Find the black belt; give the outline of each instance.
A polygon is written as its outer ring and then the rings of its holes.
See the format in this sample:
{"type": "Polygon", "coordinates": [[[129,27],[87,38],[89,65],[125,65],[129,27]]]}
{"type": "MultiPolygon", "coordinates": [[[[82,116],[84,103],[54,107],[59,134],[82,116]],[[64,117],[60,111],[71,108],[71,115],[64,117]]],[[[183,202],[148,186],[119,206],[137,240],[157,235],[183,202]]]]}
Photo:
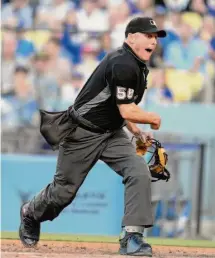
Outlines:
{"type": "Polygon", "coordinates": [[[78,126],[86,130],[91,131],[97,133],[109,133],[114,131],[112,130],[106,130],[95,125],[81,116],[79,114],[74,108],[75,107],[70,107],[68,110],[68,115],[76,122],[78,126]]]}

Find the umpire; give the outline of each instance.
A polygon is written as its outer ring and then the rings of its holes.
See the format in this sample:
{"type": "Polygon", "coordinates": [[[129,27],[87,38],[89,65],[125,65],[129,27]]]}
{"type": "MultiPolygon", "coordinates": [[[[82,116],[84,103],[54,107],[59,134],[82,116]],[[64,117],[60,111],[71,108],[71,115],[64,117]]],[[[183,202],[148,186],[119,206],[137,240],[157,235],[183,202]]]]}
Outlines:
{"type": "Polygon", "coordinates": [[[126,27],[124,44],[120,48],[108,54],[101,62],[92,74],[77,97],[74,104],[65,111],[53,113],[41,110],[41,133],[54,150],[59,147],[59,152],[57,166],[53,181],[30,201],[21,207],[21,223],[19,231],[20,239],[25,246],[32,247],[36,245],[39,240],[41,222],[55,219],[65,207],[69,205],[74,199],[78,190],[84,181],[89,172],[99,159],[103,161],[118,174],[123,177],[123,183],[125,187],[125,202],[124,217],[122,221],[122,233],[120,237],[120,255],[152,256],[152,247],[144,241],[143,236],[144,228],[153,226],[153,217],[151,201],[151,182],[150,173],[144,159],[136,155],[135,149],[123,129],[124,125],[137,137],[146,137],[146,133],[141,132],[135,123],[151,125],[151,129],[158,130],[161,123],[160,117],[154,113],[145,111],[136,105],[141,101],[146,88],[148,71],[145,62],[149,60],[157,44],[157,37],[166,37],[166,32],[158,29],[154,20],[149,17],[138,17],[131,20],[126,27]]]}

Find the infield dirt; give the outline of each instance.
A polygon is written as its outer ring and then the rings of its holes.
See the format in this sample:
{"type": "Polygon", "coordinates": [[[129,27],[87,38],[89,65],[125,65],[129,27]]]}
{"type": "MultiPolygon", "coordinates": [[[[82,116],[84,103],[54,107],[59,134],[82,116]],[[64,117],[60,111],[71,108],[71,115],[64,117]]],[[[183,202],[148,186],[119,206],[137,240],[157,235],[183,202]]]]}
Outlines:
{"type": "MultiPolygon", "coordinates": [[[[121,258],[125,257],[118,254],[118,245],[109,243],[93,243],[79,242],[57,241],[41,241],[36,248],[30,249],[23,247],[19,240],[1,240],[1,252],[2,258],[52,258],[95,258],[121,258]]],[[[187,257],[191,258],[195,257],[201,258],[206,257],[215,258],[215,248],[203,248],[183,247],[153,246],[153,258],[172,258],[187,257]]]]}

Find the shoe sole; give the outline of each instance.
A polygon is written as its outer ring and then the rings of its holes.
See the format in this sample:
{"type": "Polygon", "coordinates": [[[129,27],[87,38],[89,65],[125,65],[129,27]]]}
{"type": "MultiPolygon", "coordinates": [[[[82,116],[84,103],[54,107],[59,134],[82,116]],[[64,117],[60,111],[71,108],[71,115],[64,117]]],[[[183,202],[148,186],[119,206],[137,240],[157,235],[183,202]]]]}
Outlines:
{"type": "Polygon", "coordinates": [[[127,252],[126,248],[120,248],[119,253],[120,255],[131,256],[137,256],[148,257],[152,257],[152,253],[142,252],[131,253],[127,253],[127,252]]]}
{"type": "Polygon", "coordinates": [[[30,245],[26,243],[24,237],[23,238],[22,233],[21,226],[23,222],[22,210],[23,206],[27,203],[25,203],[21,206],[20,211],[20,219],[21,221],[19,229],[19,237],[23,245],[28,248],[35,248],[38,242],[38,241],[34,244],[30,245]]]}

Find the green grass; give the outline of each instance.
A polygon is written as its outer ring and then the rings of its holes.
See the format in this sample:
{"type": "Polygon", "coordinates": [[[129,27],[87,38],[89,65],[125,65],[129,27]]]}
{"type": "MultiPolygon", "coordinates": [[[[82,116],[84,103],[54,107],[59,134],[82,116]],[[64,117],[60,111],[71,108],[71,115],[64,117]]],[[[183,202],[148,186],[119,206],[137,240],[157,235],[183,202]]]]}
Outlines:
{"type": "MultiPolygon", "coordinates": [[[[62,241],[83,242],[89,242],[108,243],[118,243],[118,237],[104,236],[95,236],[83,235],[51,234],[42,234],[41,237],[42,240],[57,241],[62,241]]],[[[175,246],[197,247],[211,248],[215,248],[215,241],[201,240],[195,240],[175,239],[153,238],[147,238],[147,240],[150,244],[154,245],[175,246]]],[[[1,239],[18,239],[18,233],[12,232],[1,232],[1,239]]]]}

